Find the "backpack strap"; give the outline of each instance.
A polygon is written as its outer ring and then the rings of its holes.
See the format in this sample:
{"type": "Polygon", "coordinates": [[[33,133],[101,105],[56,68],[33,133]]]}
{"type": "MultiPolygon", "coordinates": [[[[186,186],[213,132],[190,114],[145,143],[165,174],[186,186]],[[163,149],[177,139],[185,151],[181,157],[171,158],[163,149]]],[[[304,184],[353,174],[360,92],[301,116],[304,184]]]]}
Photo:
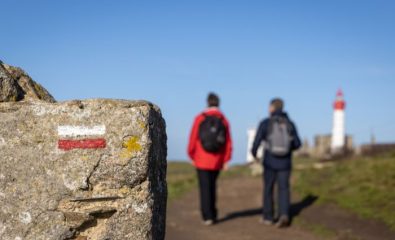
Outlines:
{"type": "Polygon", "coordinates": [[[269,119],[268,135],[269,134],[270,134],[272,130],[273,123],[276,121],[284,121],[287,126],[288,131],[290,135],[291,135],[293,131],[293,127],[290,120],[286,117],[280,116],[271,116],[269,119]]]}
{"type": "Polygon", "coordinates": [[[268,127],[268,135],[270,135],[272,131],[274,122],[279,120],[281,118],[278,116],[272,116],[269,118],[268,127]]]}
{"type": "Polygon", "coordinates": [[[205,112],[202,112],[201,115],[202,116],[205,118],[210,117],[215,117],[221,120],[222,121],[224,121],[224,116],[222,114],[218,115],[210,115],[205,112]]]}

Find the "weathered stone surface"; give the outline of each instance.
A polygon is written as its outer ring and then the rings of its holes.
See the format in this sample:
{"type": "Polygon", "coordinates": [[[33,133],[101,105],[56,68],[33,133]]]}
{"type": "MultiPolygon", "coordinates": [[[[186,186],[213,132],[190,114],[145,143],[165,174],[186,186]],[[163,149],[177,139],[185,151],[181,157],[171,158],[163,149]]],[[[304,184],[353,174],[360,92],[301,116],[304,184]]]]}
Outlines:
{"type": "Polygon", "coordinates": [[[110,240],[123,239],[164,239],[167,190],[165,178],[166,174],[166,142],[165,123],[158,108],[149,103],[140,101],[104,100],[92,100],[55,103],[48,103],[41,101],[7,103],[0,103],[0,240],[79,239],[110,240]]]}
{"type": "Polygon", "coordinates": [[[48,102],[55,102],[55,99],[51,95],[46,89],[36,82],[26,73],[20,68],[11,66],[4,63],[0,61],[0,102],[14,102],[24,100],[40,100],[48,102]]]}

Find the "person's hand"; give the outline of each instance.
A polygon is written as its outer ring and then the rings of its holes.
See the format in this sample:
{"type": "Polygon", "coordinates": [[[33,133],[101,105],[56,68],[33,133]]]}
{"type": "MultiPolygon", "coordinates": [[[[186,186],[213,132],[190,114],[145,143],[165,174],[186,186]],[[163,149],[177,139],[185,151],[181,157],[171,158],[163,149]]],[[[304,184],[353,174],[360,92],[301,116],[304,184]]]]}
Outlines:
{"type": "Polygon", "coordinates": [[[228,163],[224,163],[223,168],[224,171],[228,171],[229,169],[229,164],[228,163]]]}
{"type": "Polygon", "coordinates": [[[246,164],[249,165],[254,165],[258,163],[259,163],[259,159],[257,158],[252,158],[254,159],[246,164]]]}
{"type": "Polygon", "coordinates": [[[250,165],[257,164],[261,163],[260,162],[260,159],[256,157],[254,157],[252,162],[250,162],[250,165]]]}
{"type": "Polygon", "coordinates": [[[195,163],[194,160],[189,160],[191,161],[188,161],[191,165],[195,167],[195,163]]]}

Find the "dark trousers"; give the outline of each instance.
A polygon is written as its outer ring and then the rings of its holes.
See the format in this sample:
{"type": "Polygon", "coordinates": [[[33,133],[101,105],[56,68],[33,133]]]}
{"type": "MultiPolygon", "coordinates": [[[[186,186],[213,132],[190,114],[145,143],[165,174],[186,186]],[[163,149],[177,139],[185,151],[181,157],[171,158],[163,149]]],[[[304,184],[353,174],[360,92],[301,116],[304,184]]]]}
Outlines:
{"type": "Polygon", "coordinates": [[[278,188],[278,206],[279,206],[278,210],[279,216],[285,216],[289,217],[290,207],[290,180],[291,170],[283,170],[279,171],[266,168],[264,171],[264,175],[263,179],[265,188],[264,189],[264,197],[263,195],[264,202],[263,215],[266,220],[274,221],[274,201],[273,197],[274,187],[277,182],[278,188]]]}
{"type": "Polygon", "coordinates": [[[198,170],[197,171],[199,183],[200,195],[200,204],[202,217],[204,221],[209,220],[217,220],[216,197],[216,182],[220,171],[198,170]]]}

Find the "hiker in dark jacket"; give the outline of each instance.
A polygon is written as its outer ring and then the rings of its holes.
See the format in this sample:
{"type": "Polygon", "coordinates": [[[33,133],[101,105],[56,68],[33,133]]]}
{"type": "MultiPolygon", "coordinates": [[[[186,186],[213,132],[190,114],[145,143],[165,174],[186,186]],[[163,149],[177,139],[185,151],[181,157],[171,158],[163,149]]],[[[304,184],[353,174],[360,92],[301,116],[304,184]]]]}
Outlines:
{"type": "Polygon", "coordinates": [[[294,124],[283,110],[284,103],[282,99],[276,98],[271,101],[269,108],[270,117],[262,121],[259,126],[257,131],[252,150],[252,155],[256,158],[259,146],[264,142],[265,144],[265,150],[263,163],[264,167],[264,198],[263,217],[262,222],[268,225],[274,225],[274,205],[273,194],[274,186],[276,182],[278,186],[279,216],[277,227],[285,227],[289,225],[290,213],[290,178],[292,166],[292,152],[301,147],[301,142],[294,124]]]}

